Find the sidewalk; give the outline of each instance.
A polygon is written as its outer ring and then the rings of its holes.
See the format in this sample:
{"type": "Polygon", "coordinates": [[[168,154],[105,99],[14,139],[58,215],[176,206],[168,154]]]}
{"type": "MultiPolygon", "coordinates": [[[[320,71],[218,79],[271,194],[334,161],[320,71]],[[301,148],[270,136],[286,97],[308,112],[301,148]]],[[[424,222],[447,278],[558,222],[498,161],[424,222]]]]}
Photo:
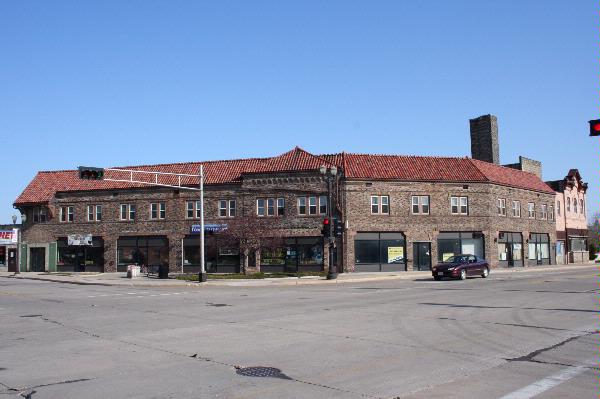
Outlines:
{"type": "MultiPolygon", "coordinates": [[[[125,273],[110,273],[88,274],[48,273],[28,272],[17,275],[7,272],[0,272],[0,278],[7,278],[46,281],[51,282],[84,285],[154,287],[191,287],[214,286],[277,286],[350,283],[372,281],[403,280],[431,279],[431,271],[400,271],[396,272],[350,273],[339,273],[337,280],[327,280],[322,277],[297,277],[254,279],[210,280],[202,284],[171,278],[162,280],[155,278],[140,277],[133,279],[127,279],[125,273]]],[[[580,263],[578,264],[542,266],[535,266],[523,268],[499,269],[493,269],[490,274],[499,274],[560,271],[588,268],[596,268],[600,265],[591,263],[580,263]]]]}

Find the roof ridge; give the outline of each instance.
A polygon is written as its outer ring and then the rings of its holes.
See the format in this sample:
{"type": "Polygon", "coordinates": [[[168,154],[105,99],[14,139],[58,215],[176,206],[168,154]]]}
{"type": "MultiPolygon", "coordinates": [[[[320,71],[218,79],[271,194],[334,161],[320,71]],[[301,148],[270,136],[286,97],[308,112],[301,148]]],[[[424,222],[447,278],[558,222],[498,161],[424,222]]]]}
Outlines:
{"type": "Polygon", "coordinates": [[[389,157],[422,158],[446,159],[471,159],[465,155],[464,157],[458,156],[445,156],[423,155],[416,155],[394,154],[384,154],[362,153],[357,153],[347,152],[343,151],[345,152],[334,154],[325,154],[328,155],[341,155],[339,154],[364,156],[389,157]]]}

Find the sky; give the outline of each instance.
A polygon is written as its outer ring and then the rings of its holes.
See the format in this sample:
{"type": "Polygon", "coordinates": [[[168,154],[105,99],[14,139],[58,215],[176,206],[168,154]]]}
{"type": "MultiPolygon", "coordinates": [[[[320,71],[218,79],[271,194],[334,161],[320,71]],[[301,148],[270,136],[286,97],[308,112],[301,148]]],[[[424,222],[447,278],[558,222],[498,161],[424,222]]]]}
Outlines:
{"type": "Polygon", "coordinates": [[[13,202],[39,170],[73,169],[79,166],[112,166],[274,156],[299,146],[313,153],[352,152],[415,155],[470,156],[469,118],[491,113],[498,117],[501,164],[517,162],[519,154],[543,162],[543,180],[561,180],[571,168],[578,168],[589,185],[587,212],[598,211],[600,200],[598,173],[600,140],[588,136],[588,120],[599,118],[598,1],[308,1],[56,1],[1,2],[0,7],[0,145],[4,167],[0,169],[0,223],[12,223],[13,202]]]}

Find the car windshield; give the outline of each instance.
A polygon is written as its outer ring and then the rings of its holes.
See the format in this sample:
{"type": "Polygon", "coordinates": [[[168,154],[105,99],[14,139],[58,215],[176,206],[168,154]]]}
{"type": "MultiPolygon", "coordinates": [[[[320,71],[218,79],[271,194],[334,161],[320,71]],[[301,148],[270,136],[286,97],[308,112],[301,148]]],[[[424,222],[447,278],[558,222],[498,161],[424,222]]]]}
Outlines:
{"type": "Polygon", "coordinates": [[[468,257],[466,256],[459,255],[457,256],[452,256],[448,258],[443,262],[445,263],[467,263],[468,259],[468,257]]]}

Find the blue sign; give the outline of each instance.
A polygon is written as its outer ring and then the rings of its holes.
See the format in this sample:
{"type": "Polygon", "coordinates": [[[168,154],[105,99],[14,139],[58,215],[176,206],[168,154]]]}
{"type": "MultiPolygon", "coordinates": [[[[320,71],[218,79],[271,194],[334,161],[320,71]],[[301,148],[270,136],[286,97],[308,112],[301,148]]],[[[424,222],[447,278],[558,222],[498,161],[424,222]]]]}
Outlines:
{"type": "MultiPolygon", "coordinates": [[[[226,230],[227,230],[228,226],[227,224],[205,224],[204,227],[204,231],[207,232],[220,232],[226,230]]],[[[200,234],[201,229],[201,225],[192,225],[191,228],[191,234],[200,234]]]]}

